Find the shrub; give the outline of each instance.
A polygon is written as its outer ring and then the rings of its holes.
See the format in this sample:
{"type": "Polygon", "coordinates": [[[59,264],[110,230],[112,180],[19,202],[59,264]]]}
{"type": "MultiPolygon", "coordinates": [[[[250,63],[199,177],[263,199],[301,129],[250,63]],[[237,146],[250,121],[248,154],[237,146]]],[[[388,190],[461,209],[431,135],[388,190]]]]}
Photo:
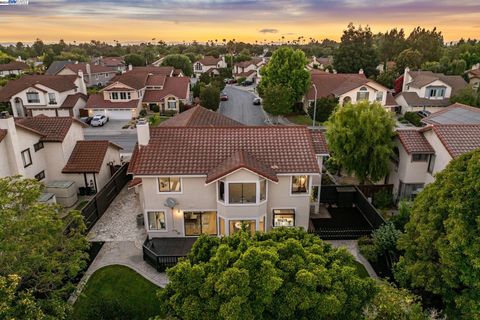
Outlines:
{"type": "Polygon", "coordinates": [[[141,117],[145,117],[147,115],[147,111],[144,109],[143,109],[139,112],[139,116],[141,117]]]}
{"type": "Polygon", "coordinates": [[[333,174],[337,173],[340,168],[340,167],[336,161],[331,157],[327,159],[324,164],[327,171],[333,174]]]}
{"type": "Polygon", "coordinates": [[[393,197],[392,193],[387,190],[381,190],[373,195],[373,200],[372,198],[373,205],[377,208],[381,209],[390,208],[393,204],[393,197]]]}
{"type": "Polygon", "coordinates": [[[358,240],[358,244],[360,253],[369,261],[372,262],[376,262],[378,259],[378,252],[377,248],[374,243],[373,239],[370,237],[365,236],[359,239],[358,240]]]}
{"type": "MultiPolygon", "coordinates": [[[[327,120],[333,112],[339,101],[337,97],[322,97],[318,99],[317,98],[316,118],[315,120],[319,122],[323,122],[327,120]]],[[[313,101],[309,106],[308,108],[308,112],[309,116],[313,119],[314,109],[315,111],[315,105],[313,101]]]]}
{"type": "Polygon", "coordinates": [[[151,111],[158,113],[160,110],[160,108],[158,104],[153,104],[150,108],[151,111]]]}
{"type": "Polygon", "coordinates": [[[238,84],[242,84],[246,79],[246,77],[241,77],[236,79],[237,83],[238,84]]]}
{"type": "Polygon", "coordinates": [[[395,225],[396,229],[397,229],[403,232],[406,224],[409,220],[410,218],[410,214],[412,207],[412,202],[402,201],[399,205],[399,209],[398,213],[391,216],[389,220],[395,225]]]}
{"type": "Polygon", "coordinates": [[[176,111],[172,110],[168,110],[164,112],[164,115],[170,117],[174,116],[178,113],[176,111]]]}
{"type": "Polygon", "coordinates": [[[422,127],[421,118],[416,112],[407,112],[404,114],[404,118],[410,122],[412,124],[418,127],[422,127]]]}
{"type": "Polygon", "coordinates": [[[394,224],[390,220],[373,232],[373,241],[377,249],[377,253],[384,253],[386,252],[391,253],[396,252],[396,244],[402,233],[402,232],[396,229],[394,224]]]}

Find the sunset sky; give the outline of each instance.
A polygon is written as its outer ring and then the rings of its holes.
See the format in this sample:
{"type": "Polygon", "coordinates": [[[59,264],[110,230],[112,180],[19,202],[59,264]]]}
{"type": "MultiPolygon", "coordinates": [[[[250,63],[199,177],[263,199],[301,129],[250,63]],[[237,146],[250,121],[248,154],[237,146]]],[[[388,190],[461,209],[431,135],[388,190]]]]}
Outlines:
{"type": "Polygon", "coordinates": [[[338,40],[343,30],[349,22],[370,26],[374,32],[382,32],[394,27],[403,28],[408,32],[418,25],[429,28],[436,27],[443,32],[446,41],[454,41],[463,38],[480,38],[480,0],[474,0],[321,0],[313,1],[295,0],[291,1],[281,0],[256,1],[252,0],[151,0],[137,1],[115,0],[117,1],[30,0],[28,6],[0,6],[0,44],[19,41],[33,42],[37,37],[47,42],[63,39],[68,42],[96,40],[130,42],[149,41],[153,38],[169,42],[219,40],[225,38],[240,41],[275,41],[283,36],[287,39],[295,39],[300,36],[318,39],[328,38],[338,40]]]}

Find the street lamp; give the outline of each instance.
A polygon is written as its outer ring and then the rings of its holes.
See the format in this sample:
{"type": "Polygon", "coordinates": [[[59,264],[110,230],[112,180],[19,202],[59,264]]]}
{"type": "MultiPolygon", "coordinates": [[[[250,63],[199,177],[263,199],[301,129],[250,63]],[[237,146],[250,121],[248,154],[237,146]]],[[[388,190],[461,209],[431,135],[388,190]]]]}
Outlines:
{"type": "Polygon", "coordinates": [[[313,120],[313,128],[315,128],[316,111],[317,103],[317,95],[318,93],[316,85],[313,83],[312,85],[315,91],[314,109],[313,120]]]}

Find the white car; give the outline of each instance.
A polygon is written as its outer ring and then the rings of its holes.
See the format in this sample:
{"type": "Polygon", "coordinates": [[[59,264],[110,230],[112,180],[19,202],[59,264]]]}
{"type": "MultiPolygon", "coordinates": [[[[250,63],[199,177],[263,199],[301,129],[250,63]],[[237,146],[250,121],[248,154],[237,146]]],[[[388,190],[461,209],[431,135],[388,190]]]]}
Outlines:
{"type": "Polygon", "coordinates": [[[101,126],[108,122],[109,118],[103,115],[95,115],[92,119],[90,125],[94,127],[101,126]]]}

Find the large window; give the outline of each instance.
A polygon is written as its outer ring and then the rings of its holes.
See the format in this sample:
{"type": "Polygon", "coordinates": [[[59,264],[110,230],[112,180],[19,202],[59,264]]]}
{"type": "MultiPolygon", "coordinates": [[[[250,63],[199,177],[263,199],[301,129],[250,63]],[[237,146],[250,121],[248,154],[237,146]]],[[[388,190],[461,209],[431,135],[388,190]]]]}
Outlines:
{"type": "Polygon", "coordinates": [[[149,211],[148,213],[147,211],[148,218],[148,222],[149,230],[166,230],[166,225],[165,212],[163,211],[149,211]]]}
{"type": "Polygon", "coordinates": [[[39,103],[40,101],[38,92],[27,92],[27,95],[26,93],[28,103],[39,103]]]}
{"type": "Polygon", "coordinates": [[[31,150],[27,149],[23,151],[22,150],[21,155],[24,167],[28,167],[28,166],[32,165],[32,160],[31,156],[30,151],[31,150]]]}
{"type": "Polygon", "coordinates": [[[174,110],[177,108],[177,103],[176,99],[171,97],[172,98],[168,98],[167,103],[167,109],[174,110]]]}
{"type": "Polygon", "coordinates": [[[412,162],[427,162],[429,159],[430,154],[413,154],[412,157],[412,162]]]}
{"type": "Polygon", "coordinates": [[[48,93],[49,103],[50,104],[56,104],[57,102],[56,103],[56,98],[55,93],[48,93]]]}
{"type": "Polygon", "coordinates": [[[160,177],[162,178],[158,178],[159,193],[160,192],[181,192],[181,179],[178,177],[160,177]]]}
{"type": "Polygon", "coordinates": [[[274,227],[291,227],[295,226],[295,210],[291,209],[274,209],[273,212],[274,227]]]}
{"type": "Polygon", "coordinates": [[[410,184],[406,184],[402,182],[400,182],[399,189],[399,199],[404,199],[413,200],[418,193],[421,188],[425,187],[423,183],[414,184],[416,183],[410,184]]]}
{"type": "Polygon", "coordinates": [[[195,66],[195,70],[197,71],[201,71],[202,69],[202,65],[200,63],[196,63],[195,66]]]}
{"type": "Polygon", "coordinates": [[[433,173],[433,171],[435,164],[436,156],[432,154],[433,155],[430,155],[427,171],[429,172],[427,173],[433,173]]]}
{"type": "Polygon", "coordinates": [[[304,175],[300,175],[302,176],[292,176],[292,180],[291,193],[294,194],[301,194],[308,193],[308,184],[309,186],[308,176],[304,175]]]}
{"type": "Polygon", "coordinates": [[[378,102],[382,102],[383,98],[383,92],[381,91],[377,91],[376,96],[376,101],[378,102]]]}
{"type": "Polygon", "coordinates": [[[427,87],[426,91],[427,97],[434,98],[442,98],[444,97],[446,88],[444,87],[427,87]]]}
{"type": "Polygon", "coordinates": [[[369,93],[367,88],[365,87],[361,87],[357,93],[357,101],[366,100],[370,99],[369,98],[369,93]]]}
{"type": "Polygon", "coordinates": [[[266,200],[267,187],[267,183],[266,180],[261,180],[260,183],[260,201],[262,201],[266,200]]]}
{"type": "Polygon", "coordinates": [[[256,221],[254,220],[230,220],[229,222],[230,230],[229,234],[231,235],[240,231],[243,229],[250,232],[252,235],[256,230],[256,221]]]}
{"type": "Polygon", "coordinates": [[[256,203],[256,183],[229,183],[229,204],[241,204],[256,203]]]}
{"type": "Polygon", "coordinates": [[[118,100],[119,98],[118,92],[111,92],[110,95],[110,99],[113,100],[118,100]]]}
{"type": "Polygon", "coordinates": [[[215,235],[217,234],[217,215],[215,211],[211,211],[207,212],[184,212],[184,216],[185,236],[197,236],[202,234],[215,235]]]}

